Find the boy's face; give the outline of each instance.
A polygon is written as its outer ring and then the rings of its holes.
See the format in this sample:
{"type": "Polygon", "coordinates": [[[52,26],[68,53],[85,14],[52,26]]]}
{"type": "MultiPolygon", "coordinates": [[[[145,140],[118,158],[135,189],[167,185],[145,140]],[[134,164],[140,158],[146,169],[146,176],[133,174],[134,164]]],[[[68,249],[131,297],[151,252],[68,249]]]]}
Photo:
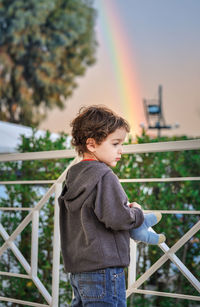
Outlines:
{"type": "Polygon", "coordinates": [[[102,141],[100,145],[95,142],[90,146],[88,146],[88,148],[91,154],[99,161],[103,162],[109,166],[114,167],[115,167],[117,163],[120,159],[122,154],[122,145],[125,139],[127,133],[125,129],[123,128],[118,128],[112,133],[108,135],[106,139],[102,141]]]}

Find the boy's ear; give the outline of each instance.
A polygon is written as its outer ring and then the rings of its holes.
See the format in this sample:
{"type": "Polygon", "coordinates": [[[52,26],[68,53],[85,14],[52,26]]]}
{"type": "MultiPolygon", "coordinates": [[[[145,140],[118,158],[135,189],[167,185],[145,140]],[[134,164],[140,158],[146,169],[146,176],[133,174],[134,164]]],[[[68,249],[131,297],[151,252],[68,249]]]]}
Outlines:
{"type": "Polygon", "coordinates": [[[96,143],[94,139],[92,138],[88,138],[86,142],[86,146],[87,148],[90,152],[94,152],[96,147],[96,143]]]}

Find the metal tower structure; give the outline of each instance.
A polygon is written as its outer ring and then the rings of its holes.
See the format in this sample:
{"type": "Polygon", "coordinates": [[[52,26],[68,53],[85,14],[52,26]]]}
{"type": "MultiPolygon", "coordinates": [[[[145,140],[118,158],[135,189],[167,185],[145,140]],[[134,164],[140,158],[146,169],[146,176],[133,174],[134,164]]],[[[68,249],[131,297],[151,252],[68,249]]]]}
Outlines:
{"type": "Polygon", "coordinates": [[[167,125],[163,114],[163,108],[162,103],[163,105],[162,98],[162,87],[163,86],[159,85],[158,90],[158,99],[145,99],[143,100],[145,112],[145,114],[148,126],[148,129],[157,129],[158,133],[158,137],[162,136],[161,135],[161,130],[164,129],[169,129],[174,128],[170,125],[167,125]]]}

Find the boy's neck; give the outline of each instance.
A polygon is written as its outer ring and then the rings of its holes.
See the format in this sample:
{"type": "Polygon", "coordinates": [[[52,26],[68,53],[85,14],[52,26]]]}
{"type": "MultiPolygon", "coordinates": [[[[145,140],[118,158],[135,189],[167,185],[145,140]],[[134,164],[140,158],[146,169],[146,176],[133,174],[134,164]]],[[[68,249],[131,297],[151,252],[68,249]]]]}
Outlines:
{"type": "Polygon", "coordinates": [[[98,161],[98,160],[95,156],[95,155],[91,153],[87,153],[87,152],[83,154],[83,160],[94,160],[98,161]]]}

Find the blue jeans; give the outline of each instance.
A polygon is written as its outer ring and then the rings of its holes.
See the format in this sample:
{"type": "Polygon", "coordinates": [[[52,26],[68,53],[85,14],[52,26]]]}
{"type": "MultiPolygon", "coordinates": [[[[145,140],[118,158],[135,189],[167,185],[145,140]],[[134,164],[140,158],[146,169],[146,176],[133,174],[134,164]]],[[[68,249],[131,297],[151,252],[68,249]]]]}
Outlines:
{"type": "Polygon", "coordinates": [[[72,302],[71,307],[99,307],[103,306],[112,307],[126,307],[126,291],[124,269],[122,268],[105,268],[107,269],[96,270],[98,271],[71,274],[70,278],[72,287],[74,292],[74,298],[72,302]]]}
{"type": "Polygon", "coordinates": [[[157,224],[157,219],[155,215],[156,214],[150,213],[148,214],[144,214],[144,221],[142,225],[137,228],[134,228],[129,231],[130,233],[131,238],[137,241],[143,242],[149,244],[158,244],[159,239],[159,235],[148,230],[148,228],[157,224]]]}

